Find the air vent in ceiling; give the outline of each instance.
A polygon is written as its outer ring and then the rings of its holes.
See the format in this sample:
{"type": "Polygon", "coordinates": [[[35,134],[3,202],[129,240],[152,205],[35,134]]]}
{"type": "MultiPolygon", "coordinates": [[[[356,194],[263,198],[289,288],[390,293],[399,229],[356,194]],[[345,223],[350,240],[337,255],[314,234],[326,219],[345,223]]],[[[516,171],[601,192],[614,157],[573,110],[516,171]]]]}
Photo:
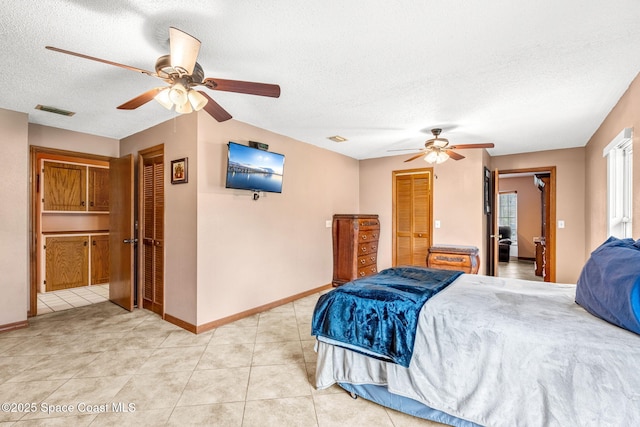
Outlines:
{"type": "Polygon", "coordinates": [[[74,115],[76,113],[69,111],[60,109],[55,107],[41,105],[39,104],[34,108],[36,109],[56,114],[67,116],[69,117],[74,115]]]}
{"type": "Polygon", "coordinates": [[[347,141],[347,139],[341,136],[337,135],[333,136],[327,138],[335,142],[343,142],[347,141]]]}

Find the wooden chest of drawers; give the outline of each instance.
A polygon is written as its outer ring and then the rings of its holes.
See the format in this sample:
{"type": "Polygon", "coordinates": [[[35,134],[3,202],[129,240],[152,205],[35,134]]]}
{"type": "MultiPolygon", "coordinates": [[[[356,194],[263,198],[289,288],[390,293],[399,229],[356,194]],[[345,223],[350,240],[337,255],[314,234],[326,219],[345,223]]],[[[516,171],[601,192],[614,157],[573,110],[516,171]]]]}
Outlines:
{"type": "Polygon", "coordinates": [[[378,215],[362,215],[336,214],[333,218],[333,276],[332,285],[338,286],[355,279],[377,273],[377,251],[380,228],[378,215]]]}
{"type": "Polygon", "coordinates": [[[459,270],[468,273],[477,274],[479,267],[479,261],[478,248],[473,246],[438,245],[430,247],[427,259],[427,267],[448,270],[459,270]]]}

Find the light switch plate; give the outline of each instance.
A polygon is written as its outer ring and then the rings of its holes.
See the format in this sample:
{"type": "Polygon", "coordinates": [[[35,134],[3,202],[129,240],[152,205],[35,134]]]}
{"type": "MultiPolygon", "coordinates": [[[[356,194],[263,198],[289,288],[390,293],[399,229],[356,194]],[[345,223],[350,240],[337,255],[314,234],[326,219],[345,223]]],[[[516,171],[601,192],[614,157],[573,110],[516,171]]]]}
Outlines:
{"type": "Polygon", "coordinates": [[[436,229],[439,229],[441,226],[441,224],[439,220],[435,220],[434,225],[436,229]]]}
{"type": "Polygon", "coordinates": [[[558,220],[558,228],[561,229],[565,228],[565,221],[563,220],[558,220]]]}
{"type": "Polygon", "coordinates": [[[326,220],[325,223],[326,228],[331,228],[332,226],[332,220],[326,220]]]}

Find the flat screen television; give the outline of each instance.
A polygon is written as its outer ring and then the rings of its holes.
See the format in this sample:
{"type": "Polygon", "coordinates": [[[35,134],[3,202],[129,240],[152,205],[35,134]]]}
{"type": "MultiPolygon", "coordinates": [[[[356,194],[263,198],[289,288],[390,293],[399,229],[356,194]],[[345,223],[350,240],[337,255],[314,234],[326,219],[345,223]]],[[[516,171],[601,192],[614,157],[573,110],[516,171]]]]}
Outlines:
{"type": "Polygon", "coordinates": [[[284,155],[263,150],[243,145],[233,142],[228,142],[228,149],[226,183],[226,188],[246,190],[257,192],[265,192],[282,193],[283,172],[285,157],[284,155]]]}

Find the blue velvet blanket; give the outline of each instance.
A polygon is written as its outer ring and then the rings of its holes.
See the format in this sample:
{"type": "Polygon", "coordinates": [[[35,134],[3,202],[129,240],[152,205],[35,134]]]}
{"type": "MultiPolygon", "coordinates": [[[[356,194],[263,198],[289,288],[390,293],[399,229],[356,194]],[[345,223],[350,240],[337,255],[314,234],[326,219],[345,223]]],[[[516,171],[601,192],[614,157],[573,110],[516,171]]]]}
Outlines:
{"type": "Polygon", "coordinates": [[[576,296],[576,302],[592,314],[608,322],[636,333],[640,335],[640,240],[636,241],[632,239],[621,239],[610,237],[592,253],[584,267],[577,283],[576,296]]]}
{"type": "Polygon", "coordinates": [[[345,344],[351,348],[362,348],[367,353],[381,356],[407,368],[412,357],[418,318],[421,308],[429,299],[447,286],[463,273],[459,271],[441,270],[417,267],[397,267],[384,270],[378,274],[353,281],[335,289],[319,298],[315,308],[312,320],[312,335],[323,337],[345,344]]]}

